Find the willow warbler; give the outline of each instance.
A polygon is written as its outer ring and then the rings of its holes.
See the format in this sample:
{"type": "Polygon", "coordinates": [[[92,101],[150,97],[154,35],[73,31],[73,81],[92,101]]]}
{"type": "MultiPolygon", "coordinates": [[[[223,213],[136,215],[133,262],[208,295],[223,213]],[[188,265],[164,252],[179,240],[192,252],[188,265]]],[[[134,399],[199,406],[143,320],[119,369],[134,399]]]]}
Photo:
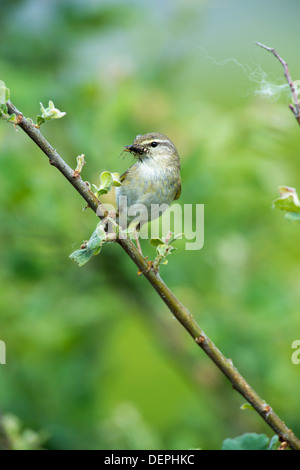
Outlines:
{"type": "MultiPolygon", "coordinates": [[[[172,141],[166,136],[157,132],[143,135],[137,135],[132,145],[124,146],[124,151],[131,153],[137,160],[120,178],[122,185],[116,188],[116,200],[119,216],[120,223],[123,227],[122,218],[123,211],[126,211],[126,218],[127,226],[137,219],[136,230],[139,230],[143,224],[158,217],[162,213],[162,209],[152,205],[168,205],[179,198],[181,192],[180,159],[176,148],[172,141]],[[131,214],[130,207],[137,205],[144,205],[144,210],[140,212],[138,218],[136,213],[131,214]]],[[[138,248],[140,248],[137,238],[138,248]]]]}

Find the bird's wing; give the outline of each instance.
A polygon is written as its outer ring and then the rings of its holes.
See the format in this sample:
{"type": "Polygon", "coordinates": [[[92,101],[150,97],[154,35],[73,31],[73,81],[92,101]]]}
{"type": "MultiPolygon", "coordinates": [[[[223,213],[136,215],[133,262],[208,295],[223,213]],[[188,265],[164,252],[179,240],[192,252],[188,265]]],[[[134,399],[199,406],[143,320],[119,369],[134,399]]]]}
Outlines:
{"type": "Polygon", "coordinates": [[[129,180],[134,173],[135,175],[134,168],[136,163],[135,163],[129,167],[120,177],[120,182],[123,183],[124,183],[127,178],[127,184],[128,182],[128,177],[129,175],[129,180]]]}
{"type": "Polygon", "coordinates": [[[120,182],[122,183],[125,179],[127,175],[129,170],[125,171],[120,177],[120,182]]]}
{"type": "Polygon", "coordinates": [[[181,182],[180,184],[174,198],[174,200],[178,200],[181,194],[181,182]]]}

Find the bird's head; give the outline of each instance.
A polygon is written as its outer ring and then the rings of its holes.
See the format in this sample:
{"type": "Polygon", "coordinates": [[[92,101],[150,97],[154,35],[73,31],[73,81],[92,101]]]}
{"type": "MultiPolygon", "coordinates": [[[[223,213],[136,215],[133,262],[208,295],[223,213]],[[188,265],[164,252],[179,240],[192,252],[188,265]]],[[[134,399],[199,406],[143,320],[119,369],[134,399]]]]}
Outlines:
{"type": "Polygon", "coordinates": [[[140,160],[149,159],[159,159],[163,157],[178,157],[177,149],[173,143],[168,137],[163,134],[154,132],[155,133],[149,133],[142,135],[137,135],[132,145],[126,146],[125,145],[124,150],[133,154],[136,158],[140,160]]]}

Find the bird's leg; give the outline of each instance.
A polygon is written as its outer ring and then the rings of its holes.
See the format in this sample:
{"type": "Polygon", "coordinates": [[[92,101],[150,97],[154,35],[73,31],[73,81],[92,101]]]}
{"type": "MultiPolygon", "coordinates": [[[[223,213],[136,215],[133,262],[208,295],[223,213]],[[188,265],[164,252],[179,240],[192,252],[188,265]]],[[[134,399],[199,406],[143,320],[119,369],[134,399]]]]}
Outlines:
{"type": "MultiPolygon", "coordinates": [[[[148,257],[144,257],[139,240],[139,236],[138,232],[140,231],[140,223],[138,223],[135,228],[134,231],[134,235],[137,247],[140,254],[142,255],[145,260],[147,260],[148,257]]],[[[142,271],[139,270],[137,273],[138,276],[140,276],[149,272],[152,267],[153,263],[152,261],[148,261],[148,267],[146,270],[142,271]]]]}
{"type": "MultiPolygon", "coordinates": [[[[138,233],[140,230],[140,223],[138,223],[135,228],[134,231],[134,235],[137,247],[139,252],[146,261],[148,259],[148,255],[147,257],[144,257],[139,240],[139,236],[138,233]]],[[[143,271],[139,270],[137,273],[138,276],[140,276],[143,274],[147,274],[153,266],[153,262],[152,261],[148,261],[148,267],[147,269],[143,271]]]]}

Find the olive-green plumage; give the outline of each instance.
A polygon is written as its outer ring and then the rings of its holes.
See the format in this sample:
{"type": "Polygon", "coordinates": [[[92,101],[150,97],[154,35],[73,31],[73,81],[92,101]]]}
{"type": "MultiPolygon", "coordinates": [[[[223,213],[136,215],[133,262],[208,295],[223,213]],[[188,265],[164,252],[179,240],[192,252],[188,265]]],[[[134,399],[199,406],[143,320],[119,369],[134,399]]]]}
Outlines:
{"type": "MultiPolygon", "coordinates": [[[[150,133],[143,135],[138,135],[135,139],[132,145],[125,147],[125,151],[132,153],[137,159],[137,162],[132,165],[120,178],[122,185],[116,189],[116,197],[117,205],[120,216],[124,207],[120,199],[121,196],[127,196],[127,210],[132,206],[136,204],[141,204],[145,206],[147,210],[147,214],[140,217],[138,221],[140,225],[159,216],[159,213],[151,212],[151,205],[156,204],[170,204],[175,200],[179,198],[181,192],[180,161],[176,147],[170,139],[163,134],[159,133],[150,133]]],[[[136,216],[127,216],[127,225],[138,217],[136,216]]]]}

